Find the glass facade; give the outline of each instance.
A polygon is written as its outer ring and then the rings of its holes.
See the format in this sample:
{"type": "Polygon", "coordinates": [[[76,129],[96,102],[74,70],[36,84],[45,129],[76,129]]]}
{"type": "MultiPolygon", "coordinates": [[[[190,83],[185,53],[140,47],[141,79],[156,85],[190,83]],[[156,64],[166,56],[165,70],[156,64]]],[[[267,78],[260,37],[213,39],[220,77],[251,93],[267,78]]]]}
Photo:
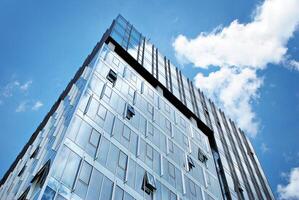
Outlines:
{"type": "Polygon", "coordinates": [[[121,16],[118,16],[89,56],[21,153],[1,181],[0,199],[31,199],[52,200],[56,199],[97,200],[121,199],[126,200],[147,200],[244,199],[274,199],[265,176],[249,141],[241,130],[229,119],[198,89],[152,44],[121,16]]]}

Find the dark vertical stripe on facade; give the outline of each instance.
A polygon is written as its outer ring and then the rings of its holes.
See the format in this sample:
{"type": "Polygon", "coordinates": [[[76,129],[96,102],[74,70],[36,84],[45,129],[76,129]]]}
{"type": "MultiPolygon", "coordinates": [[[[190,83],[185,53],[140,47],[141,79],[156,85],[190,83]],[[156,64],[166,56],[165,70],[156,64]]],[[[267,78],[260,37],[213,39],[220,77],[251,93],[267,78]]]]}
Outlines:
{"type": "Polygon", "coordinates": [[[181,102],[183,100],[182,91],[183,90],[180,83],[179,74],[177,67],[176,70],[177,80],[179,92],[181,102]]]}
{"type": "Polygon", "coordinates": [[[158,81],[159,79],[159,75],[158,66],[159,68],[158,63],[158,50],[156,47],[156,55],[155,53],[156,57],[155,56],[156,64],[156,77],[158,81]]]}
{"type": "MultiPolygon", "coordinates": [[[[244,154],[243,156],[245,160],[247,167],[249,173],[254,186],[256,192],[260,199],[261,198],[262,200],[262,195],[259,187],[258,186],[257,180],[255,176],[254,175],[253,169],[252,168],[248,159],[248,155],[245,150],[246,149],[242,148],[240,149],[243,150],[243,154],[244,154]]],[[[242,138],[243,142],[245,145],[246,147],[246,141],[245,143],[244,138],[242,138]]],[[[239,142],[241,142],[240,138],[238,136],[239,142]]],[[[234,124],[232,124],[233,126],[234,128],[234,124]]],[[[242,135],[241,131],[240,134],[241,135],[242,135]]],[[[243,147],[242,143],[241,146],[243,147]]]]}
{"type": "Polygon", "coordinates": [[[184,81],[183,83],[181,71],[179,71],[180,79],[180,80],[182,84],[182,90],[184,102],[187,107],[185,92],[184,81]]]}
{"type": "MultiPolygon", "coordinates": [[[[233,160],[228,147],[228,142],[226,141],[224,132],[221,126],[221,124],[217,114],[216,109],[213,103],[209,100],[216,123],[216,127],[217,127],[221,142],[222,142],[224,148],[226,159],[227,157],[229,167],[230,169],[234,185],[234,189],[238,196],[238,199],[244,200],[244,196],[243,193],[239,190],[240,184],[237,174],[234,167],[233,160]]],[[[229,133],[226,130],[227,134],[229,133]]],[[[222,114],[220,111],[220,115],[222,114]]],[[[224,122],[223,125],[225,126],[224,122]]],[[[228,139],[231,140],[231,138],[228,139]]],[[[235,155],[235,152],[233,152],[234,153],[235,155]]],[[[233,150],[234,151],[234,147],[233,150]]]]}
{"type": "Polygon", "coordinates": [[[266,185],[265,184],[263,177],[261,173],[258,165],[256,161],[254,156],[254,152],[251,151],[251,147],[249,145],[246,137],[243,131],[240,131],[241,135],[242,135],[243,139],[245,142],[244,142],[247,147],[248,152],[249,156],[249,157],[251,160],[254,167],[254,169],[261,184],[267,198],[268,199],[272,199],[272,196],[271,196],[269,191],[266,185]]]}
{"type": "Polygon", "coordinates": [[[187,79],[188,84],[188,88],[190,96],[191,103],[193,108],[193,112],[197,113],[197,111],[195,107],[195,103],[193,102],[195,102],[192,91],[189,79],[187,79]]]}
{"type": "Polygon", "coordinates": [[[170,91],[173,92],[172,82],[171,71],[170,64],[170,60],[166,60],[168,61],[167,64],[168,62],[168,67],[169,79],[170,87],[170,91]]]}
{"type": "Polygon", "coordinates": [[[144,62],[144,58],[145,44],[145,36],[143,39],[143,43],[142,46],[143,44],[142,53],[142,60],[141,64],[143,67],[144,62]]]}
{"type": "MultiPolygon", "coordinates": [[[[244,159],[246,167],[247,167],[250,177],[250,178],[253,182],[254,185],[257,185],[257,183],[255,177],[254,175],[253,177],[253,171],[250,164],[248,159],[248,155],[246,154],[246,150],[244,149],[244,145],[242,144],[241,139],[238,133],[234,123],[229,119],[229,121],[231,125],[236,138],[238,143],[238,145],[240,148],[240,150],[244,159]]],[[[254,186],[255,190],[260,189],[255,186],[254,186]]],[[[249,177],[248,178],[249,180],[249,177]]]]}
{"type": "Polygon", "coordinates": [[[190,82],[191,90],[190,90],[192,94],[194,102],[196,114],[199,119],[200,119],[199,109],[198,106],[196,97],[194,87],[192,82],[190,82]]]}
{"type": "Polygon", "coordinates": [[[141,34],[139,35],[138,44],[137,57],[137,62],[141,63],[140,62],[139,56],[140,54],[140,47],[142,39],[141,34]]]}
{"type": "MultiPolygon", "coordinates": [[[[236,182],[237,178],[237,176],[234,170],[234,167],[233,167],[231,155],[230,156],[228,146],[226,141],[220,124],[217,123],[216,126],[219,134],[220,140],[223,146],[224,153],[228,164],[229,165],[229,169],[231,173],[234,185],[235,187],[238,183],[236,182]]],[[[211,104],[211,108],[215,121],[219,121],[219,119],[214,106],[215,105],[211,104]]],[[[225,172],[223,168],[223,175],[225,178],[225,172]]],[[[226,189],[229,190],[225,192],[230,194],[229,188],[226,189]]],[[[242,199],[239,195],[237,192],[239,199],[242,199]]],[[[226,178],[225,179],[226,181],[226,178]]]]}
{"type": "MultiPolygon", "coordinates": [[[[238,152],[237,149],[238,148],[232,136],[232,132],[228,126],[227,120],[223,112],[221,111],[220,111],[223,123],[225,127],[228,137],[231,142],[231,145],[233,149],[233,152],[236,158],[237,163],[239,167],[243,181],[245,185],[244,185],[248,195],[250,199],[254,199],[254,197],[248,181],[246,174],[244,169],[238,152]]],[[[242,192],[240,191],[238,190],[238,192],[242,192]]],[[[219,123],[221,122],[216,122],[219,123]]],[[[238,189],[237,187],[236,189],[238,189]]]]}
{"type": "Polygon", "coordinates": [[[165,72],[166,86],[169,91],[168,75],[167,64],[167,63],[165,55],[164,58],[164,64],[165,72]]]}
{"type": "Polygon", "coordinates": [[[154,76],[155,67],[154,64],[154,45],[152,45],[152,53],[151,51],[152,57],[152,75],[154,76]]]}
{"type": "Polygon", "coordinates": [[[203,111],[206,118],[206,120],[208,124],[208,126],[212,129],[213,129],[211,125],[211,122],[209,114],[205,100],[203,93],[198,89],[198,94],[199,94],[203,109],[204,109],[203,111]]]}

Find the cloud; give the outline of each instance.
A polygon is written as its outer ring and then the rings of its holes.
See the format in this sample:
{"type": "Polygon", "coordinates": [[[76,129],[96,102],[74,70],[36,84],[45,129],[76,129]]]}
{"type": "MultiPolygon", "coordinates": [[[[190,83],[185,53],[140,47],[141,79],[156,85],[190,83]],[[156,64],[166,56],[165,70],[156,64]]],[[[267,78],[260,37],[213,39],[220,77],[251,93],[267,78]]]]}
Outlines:
{"type": "Polygon", "coordinates": [[[2,88],[1,95],[6,98],[13,96],[13,95],[16,90],[20,90],[21,92],[25,92],[29,90],[30,87],[33,82],[34,81],[30,80],[26,82],[23,84],[19,83],[21,82],[17,80],[14,80],[8,83],[2,88]]]}
{"type": "Polygon", "coordinates": [[[15,112],[19,113],[20,112],[25,112],[27,110],[28,106],[28,101],[24,101],[20,102],[20,103],[17,107],[15,111],[15,112]]]}
{"type": "Polygon", "coordinates": [[[2,88],[2,92],[1,93],[3,97],[7,98],[13,96],[13,91],[17,86],[18,88],[20,84],[19,81],[15,80],[15,81],[10,82],[7,84],[2,88]]]}
{"type": "Polygon", "coordinates": [[[299,16],[298,14],[299,0],[267,0],[258,6],[254,12],[252,21],[248,23],[241,23],[236,19],[226,27],[216,27],[211,33],[200,33],[196,38],[190,39],[183,35],[180,35],[174,40],[173,45],[177,59],[185,64],[191,63],[200,68],[208,69],[212,66],[219,66],[218,70],[210,73],[206,76],[199,72],[195,77],[195,84],[207,93],[213,100],[217,102],[230,117],[237,121],[238,125],[253,137],[257,134],[259,123],[251,106],[253,101],[258,99],[259,95],[259,90],[263,83],[263,78],[257,76],[257,71],[265,69],[269,63],[276,64],[280,63],[286,59],[287,55],[287,42],[293,35],[299,23],[299,16]]]}
{"type": "Polygon", "coordinates": [[[31,110],[36,111],[38,111],[44,104],[39,100],[38,100],[34,102],[30,100],[31,101],[25,100],[23,101],[21,101],[17,107],[15,111],[15,112],[20,113],[20,112],[24,112],[31,108],[31,110]]]}
{"type": "Polygon", "coordinates": [[[289,63],[290,68],[295,70],[299,71],[299,62],[295,60],[290,60],[289,63]]]}
{"type": "Polygon", "coordinates": [[[291,169],[291,171],[287,177],[288,178],[288,182],[287,185],[283,185],[279,184],[277,187],[277,191],[279,194],[279,198],[282,199],[299,199],[299,167],[298,167],[291,169]]]}
{"type": "Polygon", "coordinates": [[[215,100],[218,105],[220,104],[226,111],[226,113],[230,114],[230,117],[238,120],[238,125],[244,129],[251,133],[257,133],[259,122],[253,120],[256,118],[255,114],[252,110],[250,103],[252,99],[258,98],[257,90],[261,85],[263,81],[262,79],[258,78],[254,70],[247,68],[240,71],[238,68],[229,68],[223,67],[218,71],[210,73],[208,77],[200,73],[195,76],[195,85],[200,88],[204,90],[208,96],[215,100]]]}
{"type": "Polygon", "coordinates": [[[264,143],[261,144],[261,149],[262,153],[265,153],[269,151],[271,149],[268,147],[269,146],[264,143]]]}
{"type": "Polygon", "coordinates": [[[40,109],[44,104],[40,101],[38,101],[40,100],[36,101],[34,105],[32,106],[32,110],[36,111],[40,109]]]}
{"type": "Polygon", "coordinates": [[[28,90],[31,85],[33,81],[31,80],[28,81],[22,85],[20,85],[20,90],[24,92],[28,90]]]}

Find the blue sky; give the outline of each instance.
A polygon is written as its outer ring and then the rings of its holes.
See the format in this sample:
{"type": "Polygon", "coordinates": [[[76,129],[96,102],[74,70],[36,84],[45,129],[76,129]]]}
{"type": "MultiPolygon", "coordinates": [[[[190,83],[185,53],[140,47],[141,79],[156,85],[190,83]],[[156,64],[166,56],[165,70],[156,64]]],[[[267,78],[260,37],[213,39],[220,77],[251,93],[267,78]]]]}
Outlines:
{"type": "MultiPolygon", "coordinates": [[[[237,106],[229,115],[238,120],[250,136],[255,149],[273,190],[278,198],[277,186],[280,184],[281,197],[289,198],[297,194],[290,188],[299,183],[290,182],[299,172],[299,148],[297,144],[299,140],[299,70],[298,55],[299,34],[294,25],[299,21],[292,13],[292,6],[284,5],[284,9],[291,8],[285,12],[276,12],[280,19],[291,23],[269,24],[276,29],[255,34],[254,28],[265,27],[268,22],[264,14],[273,6],[261,1],[254,0],[242,1],[227,0],[219,1],[214,0],[204,1],[150,1],[81,1],[77,0],[53,1],[29,1],[1,0],[0,5],[0,111],[0,177],[4,174],[30,136],[63,90],[78,68],[115,17],[120,13],[127,19],[168,57],[183,70],[184,74],[192,79],[196,76],[195,82],[225,110],[237,106]],[[241,84],[237,81],[244,76],[247,82],[241,84]],[[236,85],[243,89],[247,95],[241,94],[236,85]],[[234,104],[227,101],[229,97],[235,99],[234,104]],[[249,112],[241,115],[237,110],[249,112]],[[230,41],[234,32],[238,35],[230,41]],[[250,45],[241,46],[250,40],[250,45]],[[225,43],[233,44],[228,48],[225,43]],[[279,30],[290,30],[283,33],[279,30]],[[231,25],[234,20],[239,21],[231,25]],[[246,59],[247,55],[253,59],[246,59]]],[[[298,0],[286,0],[296,4],[289,5],[298,5],[298,0]]],[[[282,0],[275,0],[278,4],[282,0]]]]}

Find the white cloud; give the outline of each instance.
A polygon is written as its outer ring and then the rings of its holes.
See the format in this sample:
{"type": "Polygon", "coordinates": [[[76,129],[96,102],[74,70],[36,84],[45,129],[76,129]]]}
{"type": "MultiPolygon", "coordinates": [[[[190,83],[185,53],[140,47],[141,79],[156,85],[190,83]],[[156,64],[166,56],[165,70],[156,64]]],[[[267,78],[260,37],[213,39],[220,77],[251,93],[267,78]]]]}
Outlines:
{"type": "Polygon", "coordinates": [[[299,62],[295,60],[290,60],[289,62],[290,68],[295,70],[299,71],[299,62]]]}
{"type": "Polygon", "coordinates": [[[179,35],[175,40],[173,44],[177,58],[182,62],[187,63],[192,63],[197,67],[207,69],[211,66],[220,66],[219,70],[211,73],[206,76],[200,73],[196,75],[195,80],[196,85],[206,92],[216,101],[221,105],[225,112],[238,122],[239,126],[252,136],[256,135],[258,131],[258,122],[251,106],[252,101],[258,98],[258,91],[264,80],[256,74],[258,70],[265,69],[268,63],[277,64],[281,62],[285,59],[287,51],[287,42],[292,36],[299,22],[299,17],[298,12],[299,4],[299,0],[266,0],[254,11],[254,15],[251,22],[243,24],[235,20],[229,26],[222,28],[218,27],[210,33],[200,33],[195,39],[189,39],[183,35],[179,35]]]}
{"type": "Polygon", "coordinates": [[[35,110],[36,111],[40,109],[44,104],[40,101],[38,101],[40,100],[36,101],[34,105],[32,106],[32,110],[35,110]]]}
{"type": "Polygon", "coordinates": [[[265,153],[269,151],[270,150],[267,144],[263,143],[261,145],[261,149],[262,153],[265,153]]]}
{"type": "Polygon", "coordinates": [[[257,89],[261,86],[263,80],[257,77],[255,71],[251,69],[247,68],[240,71],[238,68],[230,68],[222,67],[219,71],[213,72],[206,76],[200,73],[195,76],[195,85],[200,88],[204,90],[208,96],[215,100],[218,105],[221,104],[225,110],[227,114],[229,114],[232,119],[237,119],[238,125],[253,135],[257,133],[259,122],[253,119],[257,118],[256,117],[254,112],[253,112],[250,104],[251,100],[258,97],[257,89]]]}
{"type": "Polygon", "coordinates": [[[282,199],[299,199],[299,167],[298,167],[291,169],[290,175],[286,176],[288,177],[288,181],[287,185],[283,185],[279,184],[277,187],[277,190],[279,194],[279,198],[282,199]]]}
{"type": "Polygon", "coordinates": [[[17,80],[14,80],[8,83],[3,87],[1,91],[1,95],[6,98],[13,96],[13,95],[18,88],[21,92],[25,92],[28,91],[28,90],[33,82],[34,81],[30,80],[26,82],[23,84],[19,83],[21,82],[17,80]]]}
{"type": "Polygon", "coordinates": [[[20,85],[20,90],[24,92],[28,90],[32,83],[32,80],[30,80],[28,81],[22,85],[20,85]]]}
{"type": "Polygon", "coordinates": [[[15,81],[10,82],[3,87],[2,90],[2,96],[7,98],[13,96],[13,90],[20,85],[19,81],[15,80],[15,81]]]}
{"type": "Polygon", "coordinates": [[[27,110],[28,106],[28,102],[26,101],[22,101],[17,107],[15,111],[16,112],[25,112],[27,110]]]}

